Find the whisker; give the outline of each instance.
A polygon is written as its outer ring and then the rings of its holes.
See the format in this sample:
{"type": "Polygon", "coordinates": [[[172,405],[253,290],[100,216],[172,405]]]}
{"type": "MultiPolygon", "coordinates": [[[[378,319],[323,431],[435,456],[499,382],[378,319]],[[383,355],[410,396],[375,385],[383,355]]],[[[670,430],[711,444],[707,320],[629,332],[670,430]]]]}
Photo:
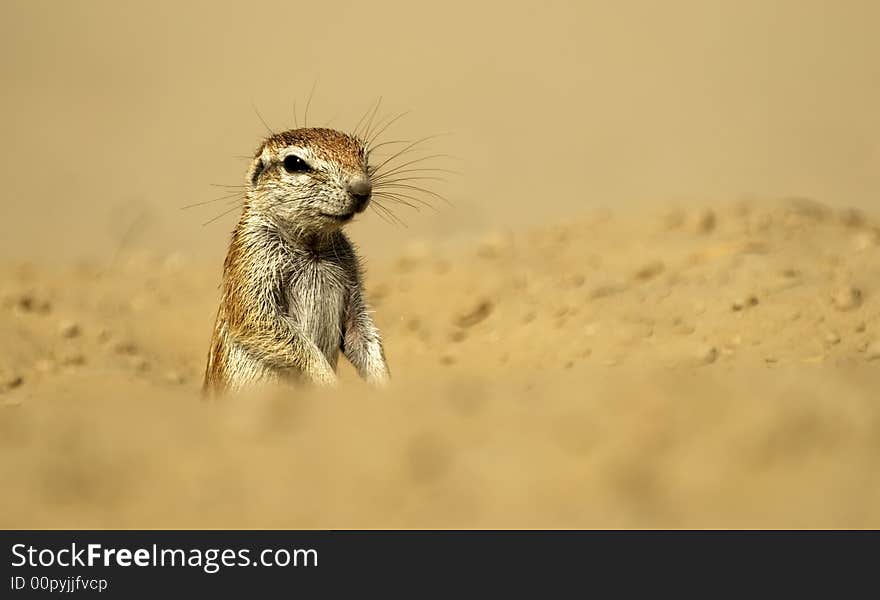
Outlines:
{"type": "Polygon", "coordinates": [[[383,213],[379,211],[379,207],[380,208],[378,204],[375,204],[371,207],[373,207],[375,212],[381,219],[387,223],[391,224],[392,223],[383,213]]]}
{"type": "Polygon", "coordinates": [[[313,83],[310,93],[308,97],[304,113],[303,127],[308,127],[307,123],[309,110],[316,86],[318,82],[318,78],[316,78],[313,83]]]}
{"type": "Polygon", "coordinates": [[[427,194],[442,200],[448,204],[450,204],[446,198],[440,194],[422,187],[404,184],[389,184],[384,186],[387,188],[396,189],[405,189],[419,192],[427,194]]]}
{"type": "Polygon", "coordinates": [[[275,133],[272,129],[267,123],[260,113],[255,104],[252,103],[252,107],[254,111],[263,125],[273,137],[275,133]]]}
{"type": "Polygon", "coordinates": [[[428,160],[440,158],[455,158],[445,154],[433,154],[408,161],[398,165],[394,165],[390,171],[382,172],[378,171],[382,166],[376,168],[371,171],[371,177],[380,177],[397,174],[399,169],[428,160]]]}
{"type": "Polygon", "coordinates": [[[376,194],[375,197],[388,199],[389,200],[401,204],[403,204],[414,209],[418,212],[421,208],[416,204],[414,204],[407,200],[403,199],[404,197],[394,193],[387,194],[376,194]]]}
{"type": "Polygon", "coordinates": [[[377,177],[372,178],[374,182],[383,180],[385,177],[398,175],[404,173],[429,172],[439,172],[457,175],[461,175],[462,173],[458,171],[443,168],[423,167],[416,167],[418,168],[406,169],[400,169],[396,168],[390,171],[383,173],[377,177]]]}
{"type": "Polygon", "coordinates": [[[366,111],[359,120],[355,126],[352,131],[354,136],[357,137],[358,135],[357,133],[362,124],[370,113],[373,107],[372,103],[366,111]]]}
{"type": "Polygon", "coordinates": [[[334,255],[337,260],[337,262],[341,262],[339,256],[336,245],[336,237],[332,235],[330,239],[331,243],[331,247],[333,251],[334,255]]]}
{"type": "Polygon", "coordinates": [[[397,121],[407,115],[411,111],[404,111],[395,117],[391,119],[383,126],[374,133],[365,143],[368,148],[376,141],[381,134],[397,121]]]}
{"type": "MultiPolygon", "coordinates": [[[[376,127],[380,126],[384,121],[386,117],[382,116],[377,110],[370,118],[365,129],[363,136],[364,140],[368,139],[372,134],[376,127]]],[[[378,103],[377,106],[378,109],[378,103]]]]}
{"type": "Polygon", "coordinates": [[[232,199],[237,199],[245,200],[245,195],[238,193],[237,193],[208,200],[198,202],[186,205],[180,207],[181,210],[184,210],[218,202],[223,200],[232,199]]]}
{"type": "Polygon", "coordinates": [[[369,118],[365,124],[365,128],[364,133],[361,137],[365,139],[369,136],[369,132],[372,126],[373,120],[381,105],[382,99],[381,95],[378,99],[376,104],[371,113],[369,118]]]}
{"type": "Polygon", "coordinates": [[[409,144],[404,148],[391,156],[378,165],[374,170],[377,171],[381,169],[385,165],[396,158],[409,151],[421,144],[435,138],[439,135],[432,135],[414,141],[409,144]]]}
{"type": "MultiPolygon", "coordinates": [[[[315,195],[298,196],[294,196],[281,201],[274,204],[276,206],[282,206],[294,202],[310,200],[318,199],[322,196],[319,194],[313,194],[315,195]]],[[[313,190],[317,188],[319,184],[313,184],[306,189],[313,190]]]]}
{"type": "Polygon", "coordinates": [[[438,212],[437,208],[430,202],[424,199],[402,192],[389,192],[385,191],[378,194],[381,197],[385,197],[397,203],[407,204],[409,203],[403,199],[414,202],[426,208],[429,208],[434,211],[438,212]]]}
{"type": "Polygon", "coordinates": [[[386,141],[376,145],[368,148],[368,151],[372,153],[377,149],[383,146],[394,144],[408,143],[412,141],[408,139],[406,140],[398,140],[386,141]]]}
{"type": "MultiPolygon", "coordinates": [[[[375,124],[375,128],[381,127],[385,123],[388,118],[388,115],[382,115],[375,124]]],[[[367,140],[370,136],[366,131],[362,141],[361,139],[363,145],[366,146],[367,144],[367,140]]]]}
{"type": "Polygon", "coordinates": [[[212,187],[222,188],[227,189],[245,189],[251,186],[244,184],[208,184],[212,187]]]}
{"type": "Polygon", "coordinates": [[[397,151],[391,155],[382,157],[384,162],[388,162],[406,154],[413,152],[416,152],[428,149],[420,147],[420,144],[431,139],[430,138],[425,138],[411,142],[407,140],[411,145],[397,151]]]}
{"type": "Polygon", "coordinates": [[[377,215],[380,210],[386,215],[394,222],[408,229],[408,227],[405,221],[394,213],[380,202],[370,203],[377,210],[377,215]]]}
{"type": "Polygon", "coordinates": [[[237,204],[229,209],[224,211],[218,215],[207,221],[201,224],[203,227],[208,225],[216,221],[234,211],[240,208],[237,204]]]}
{"type": "MultiPolygon", "coordinates": [[[[373,179],[373,184],[385,184],[410,181],[428,180],[433,181],[448,182],[448,179],[434,176],[415,176],[413,177],[403,177],[395,179],[389,179],[385,178],[379,179],[373,179]]],[[[382,185],[374,185],[374,189],[379,189],[382,185]]]]}

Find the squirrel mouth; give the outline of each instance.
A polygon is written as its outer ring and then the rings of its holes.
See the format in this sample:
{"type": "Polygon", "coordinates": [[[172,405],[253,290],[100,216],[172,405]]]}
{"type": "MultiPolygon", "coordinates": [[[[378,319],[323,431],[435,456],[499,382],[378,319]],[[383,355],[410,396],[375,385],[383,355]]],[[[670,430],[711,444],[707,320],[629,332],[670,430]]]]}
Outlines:
{"type": "Polygon", "coordinates": [[[321,215],[328,218],[341,222],[345,222],[351,220],[354,216],[354,212],[345,213],[341,214],[334,214],[326,213],[322,212],[321,215]]]}

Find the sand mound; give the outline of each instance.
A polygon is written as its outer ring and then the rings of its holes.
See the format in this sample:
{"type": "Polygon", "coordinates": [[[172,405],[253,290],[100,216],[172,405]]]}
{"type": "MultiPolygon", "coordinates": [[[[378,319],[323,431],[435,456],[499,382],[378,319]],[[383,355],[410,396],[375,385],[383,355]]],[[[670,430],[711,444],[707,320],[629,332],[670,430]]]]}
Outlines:
{"type": "Polygon", "coordinates": [[[371,265],[367,283],[394,377],[392,390],[375,394],[345,366],[341,388],[330,393],[291,389],[217,404],[202,404],[197,394],[216,303],[219,265],[199,265],[183,256],[125,255],[112,264],[4,265],[0,327],[5,349],[0,364],[0,475],[5,482],[0,527],[479,527],[880,526],[880,403],[880,226],[859,212],[833,210],[805,199],[772,204],[746,203],[644,216],[596,214],[552,228],[491,232],[473,244],[415,244],[390,263],[371,265]]]}

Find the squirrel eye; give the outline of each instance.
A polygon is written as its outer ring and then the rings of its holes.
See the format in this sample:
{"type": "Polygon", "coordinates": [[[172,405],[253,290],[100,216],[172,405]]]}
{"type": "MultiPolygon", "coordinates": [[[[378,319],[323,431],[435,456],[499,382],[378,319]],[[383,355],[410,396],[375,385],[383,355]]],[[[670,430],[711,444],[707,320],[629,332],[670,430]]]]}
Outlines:
{"type": "Polygon", "coordinates": [[[305,172],[310,170],[309,165],[301,158],[295,155],[289,155],[284,158],[283,165],[285,169],[288,173],[292,173],[305,172]]]}

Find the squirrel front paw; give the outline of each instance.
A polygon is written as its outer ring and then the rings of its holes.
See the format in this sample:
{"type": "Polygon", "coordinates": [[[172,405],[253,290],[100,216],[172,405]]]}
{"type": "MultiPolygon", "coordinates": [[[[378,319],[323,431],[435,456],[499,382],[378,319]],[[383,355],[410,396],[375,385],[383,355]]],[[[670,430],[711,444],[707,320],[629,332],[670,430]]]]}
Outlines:
{"type": "Polygon", "coordinates": [[[318,362],[317,364],[313,365],[308,374],[308,378],[311,383],[319,387],[335,387],[338,383],[338,378],[335,372],[325,360],[323,363],[318,362]]]}

